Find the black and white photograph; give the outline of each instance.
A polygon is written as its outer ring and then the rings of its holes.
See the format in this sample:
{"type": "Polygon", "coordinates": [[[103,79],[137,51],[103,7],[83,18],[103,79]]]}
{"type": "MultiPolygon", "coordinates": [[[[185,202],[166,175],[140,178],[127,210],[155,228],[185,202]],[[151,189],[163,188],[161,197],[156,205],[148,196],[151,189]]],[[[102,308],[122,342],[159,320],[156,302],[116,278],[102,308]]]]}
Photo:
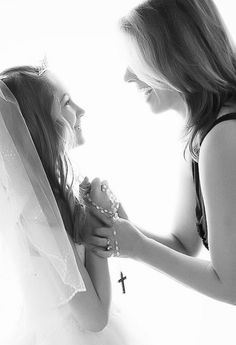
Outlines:
{"type": "Polygon", "coordinates": [[[56,0],[0,0],[1,21],[0,91],[0,345],[199,345],[220,344],[235,345],[236,282],[236,27],[234,2],[230,0],[56,0]]]}

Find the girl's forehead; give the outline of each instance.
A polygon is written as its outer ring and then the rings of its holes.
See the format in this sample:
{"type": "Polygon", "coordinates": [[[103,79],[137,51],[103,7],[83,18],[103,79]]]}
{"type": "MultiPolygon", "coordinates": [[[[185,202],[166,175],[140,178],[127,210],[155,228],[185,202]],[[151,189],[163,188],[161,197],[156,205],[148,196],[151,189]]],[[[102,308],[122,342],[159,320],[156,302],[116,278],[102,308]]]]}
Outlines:
{"type": "Polygon", "coordinates": [[[52,72],[48,70],[45,73],[48,79],[52,85],[55,91],[56,95],[60,100],[62,99],[63,95],[67,93],[67,90],[65,86],[59,78],[52,72]]]}

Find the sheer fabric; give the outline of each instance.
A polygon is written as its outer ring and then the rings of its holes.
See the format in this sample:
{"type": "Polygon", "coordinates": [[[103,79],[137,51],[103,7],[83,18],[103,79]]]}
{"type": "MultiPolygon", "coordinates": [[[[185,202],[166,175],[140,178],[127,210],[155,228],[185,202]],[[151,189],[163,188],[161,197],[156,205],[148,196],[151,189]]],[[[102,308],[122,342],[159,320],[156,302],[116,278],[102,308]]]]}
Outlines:
{"type": "Polygon", "coordinates": [[[0,208],[1,212],[0,221],[0,237],[5,249],[3,260],[10,261],[14,267],[18,289],[20,289],[23,300],[22,316],[26,323],[30,323],[31,330],[37,337],[39,322],[42,316],[52,312],[69,301],[78,292],[87,290],[77,266],[75,258],[55,199],[41,162],[16,100],[4,82],[0,80],[0,208]]]}

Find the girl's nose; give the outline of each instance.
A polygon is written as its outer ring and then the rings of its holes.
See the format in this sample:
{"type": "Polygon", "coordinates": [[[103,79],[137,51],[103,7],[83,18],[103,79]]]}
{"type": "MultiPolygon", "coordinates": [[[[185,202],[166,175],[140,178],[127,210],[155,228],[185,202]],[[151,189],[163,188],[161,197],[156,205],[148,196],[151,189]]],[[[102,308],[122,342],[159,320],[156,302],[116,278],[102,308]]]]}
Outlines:
{"type": "Polygon", "coordinates": [[[125,73],[124,76],[124,81],[127,82],[133,82],[137,80],[137,76],[132,72],[130,68],[127,68],[125,73]]]}
{"type": "Polygon", "coordinates": [[[77,109],[76,110],[77,116],[80,117],[84,116],[85,112],[86,111],[82,108],[78,106],[76,106],[77,109]]]}

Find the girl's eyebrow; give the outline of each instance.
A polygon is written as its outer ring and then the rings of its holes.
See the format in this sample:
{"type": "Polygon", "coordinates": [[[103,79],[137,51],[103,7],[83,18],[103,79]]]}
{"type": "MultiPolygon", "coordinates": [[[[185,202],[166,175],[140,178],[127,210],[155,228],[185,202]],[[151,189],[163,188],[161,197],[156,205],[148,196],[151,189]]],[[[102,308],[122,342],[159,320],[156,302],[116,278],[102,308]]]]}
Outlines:
{"type": "Polygon", "coordinates": [[[70,95],[68,93],[64,93],[62,97],[61,96],[60,104],[62,102],[66,95],[70,100],[70,95]]]}
{"type": "Polygon", "coordinates": [[[66,94],[63,94],[60,100],[60,104],[62,102],[66,94]]]}

